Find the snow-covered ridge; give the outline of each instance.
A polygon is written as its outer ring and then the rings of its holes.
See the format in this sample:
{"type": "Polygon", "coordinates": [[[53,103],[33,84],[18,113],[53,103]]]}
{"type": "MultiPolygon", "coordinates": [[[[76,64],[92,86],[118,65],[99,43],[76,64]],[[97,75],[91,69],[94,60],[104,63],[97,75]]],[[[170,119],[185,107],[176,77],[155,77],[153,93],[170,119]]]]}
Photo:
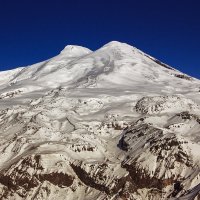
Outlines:
{"type": "Polygon", "coordinates": [[[165,64],[137,49],[127,44],[113,41],[93,52],[86,48],[74,45],[69,45],[58,55],[40,63],[6,72],[0,72],[0,199],[18,200],[49,199],[92,200],[113,199],[142,200],[187,199],[191,200],[199,194],[200,164],[199,152],[200,144],[200,116],[199,112],[200,98],[200,81],[185,74],[165,64]]]}
{"type": "Polygon", "coordinates": [[[172,112],[177,112],[186,111],[199,112],[200,110],[200,109],[199,105],[194,102],[190,99],[187,99],[183,97],[174,95],[172,96],[162,96],[144,97],[136,103],[136,110],[144,114],[154,114],[172,112]]]}
{"type": "Polygon", "coordinates": [[[92,51],[90,49],[83,47],[75,45],[67,45],[61,52],[61,54],[64,54],[69,57],[78,57],[86,55],[90,53],[92,53],[92,51]]]}

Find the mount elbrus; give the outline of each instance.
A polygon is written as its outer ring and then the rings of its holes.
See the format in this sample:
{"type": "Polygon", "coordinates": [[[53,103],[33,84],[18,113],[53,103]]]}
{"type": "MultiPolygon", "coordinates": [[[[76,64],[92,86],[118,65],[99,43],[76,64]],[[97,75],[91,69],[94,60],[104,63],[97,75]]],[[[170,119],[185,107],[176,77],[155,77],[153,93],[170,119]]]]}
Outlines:
{"type": "Polygon", "coordinates": [[[0,199],[19,200],[23,199],[30,200],[58,199],[63,200],[158,200],[164,199],[195,200],[199,199],[200,181],[200,81],[185,74],[163,63],[135,48],[126,44],[118,42],[111,42],[94,52],[86,48],[78,46],[67,46],[59,55],[41,63],[8,71],[0,72],[0,199]]]}

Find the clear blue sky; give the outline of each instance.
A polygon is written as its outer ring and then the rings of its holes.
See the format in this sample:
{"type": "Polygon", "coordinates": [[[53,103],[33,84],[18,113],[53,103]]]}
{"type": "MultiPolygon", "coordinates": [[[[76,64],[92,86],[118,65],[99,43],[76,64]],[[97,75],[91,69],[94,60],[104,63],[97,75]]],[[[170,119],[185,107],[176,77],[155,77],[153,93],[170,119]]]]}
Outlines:
{"type": "Polygon", "coordinates": [[[84,46],[93,50],[97,49],[109,41],[116,40],[128,43],[180,70],[196,77],[200,78],[200,4],[199,0],[117,0],[20,0],[1,0],[0,9],[0,70],[4,70],[32,64],[49,58],[59,53],[67,44],[74,44],[84,46]]]}

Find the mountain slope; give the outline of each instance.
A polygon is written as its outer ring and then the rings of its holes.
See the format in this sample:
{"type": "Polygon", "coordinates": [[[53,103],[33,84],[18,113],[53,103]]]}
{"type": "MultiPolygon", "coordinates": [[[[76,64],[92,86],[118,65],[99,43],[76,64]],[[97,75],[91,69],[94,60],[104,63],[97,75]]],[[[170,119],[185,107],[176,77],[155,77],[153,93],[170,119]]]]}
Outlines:
{"type": "Polygon", "coordinates": [[[126,44],[114,41],[93,52],[86,48],[72,45],[68,46],[56,57],[34,65],[0,73],[0,138],[0,199],[67,199],[124,199],[190,199],[198,199],[200,168],[199,146],[200,110],[200,81],[178,71],[135,48],[126,44]]]}

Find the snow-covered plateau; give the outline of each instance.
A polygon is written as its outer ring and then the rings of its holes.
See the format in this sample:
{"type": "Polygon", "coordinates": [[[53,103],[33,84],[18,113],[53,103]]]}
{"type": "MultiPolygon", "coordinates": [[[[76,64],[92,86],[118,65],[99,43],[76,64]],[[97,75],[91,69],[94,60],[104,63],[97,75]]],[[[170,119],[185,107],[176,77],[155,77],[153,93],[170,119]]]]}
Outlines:
{"type": "Polygon", "coordinates": [[[117,200],[200,200],[200,81],[181,72],[165,64],[130,45],[114,41],[93,52],[86,48],[74,45],[66,46],[60,54],[46,61],[37,64],[8,71],[0,72],[0,200],[117,200]]]}

